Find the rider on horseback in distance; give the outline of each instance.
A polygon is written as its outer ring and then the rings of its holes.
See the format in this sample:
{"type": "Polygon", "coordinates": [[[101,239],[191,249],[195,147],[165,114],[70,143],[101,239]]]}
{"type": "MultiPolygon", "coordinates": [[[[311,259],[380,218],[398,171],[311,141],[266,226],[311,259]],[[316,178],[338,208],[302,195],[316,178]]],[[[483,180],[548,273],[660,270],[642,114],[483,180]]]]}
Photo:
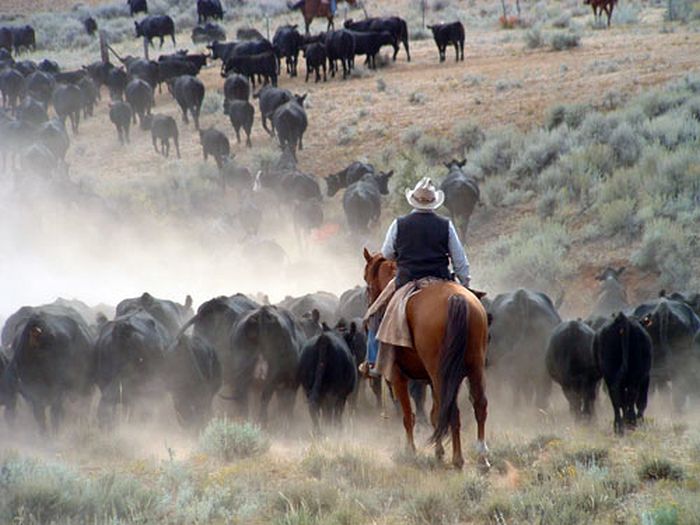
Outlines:
{"type": "Polygon", "coordinates": [[[397,346],[412,346],[407,324],[396,320],[400,316],[405,317],[405,305],[412,294],[436,280],[453,280],[449,267],[451,261],[453,273],[465,287],[469,286],[471,277],[469,263],[455,228],[450,220],[437,214],[435,210],[443,204],[445,196],[441,190],[436,189],[431,180],[425,176],[413,189],[407,189],[405,193],[407,201],[414,209],[408,214],[393,221],[388,230],[381,252],[384,257],[397,262],[397,274],[393,282],[389,284],[370,307],[366,317],[368,324],[368,338],[367,361],[359,366],[361,372],[375,376],[380,374],[375,368],[378,351],[378,340],[385,344],[397,346]],[[381,315],[386,305],[386,314],[381,315]]]}

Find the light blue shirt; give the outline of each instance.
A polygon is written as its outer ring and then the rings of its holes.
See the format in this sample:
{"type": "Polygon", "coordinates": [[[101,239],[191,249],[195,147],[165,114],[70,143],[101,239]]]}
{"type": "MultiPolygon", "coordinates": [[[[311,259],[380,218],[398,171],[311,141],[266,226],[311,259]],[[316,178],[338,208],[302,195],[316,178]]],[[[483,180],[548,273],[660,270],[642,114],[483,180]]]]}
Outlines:
{"type": "MultiPolygon", "coordinates": [[[[453,270],[461,283],[465,286],[469,286],[471,277],[469,263],[464,249],[460,241],[453,223],[449,220],[449,229],[448,244],[449,256],[452,264],[453,270]]],[[[382,255],[386,258],[391,260],[395,260],[397,256],[395,247],[397,236],[397,220],[395,219],[390,226],[387,232],[381,251],[382,255]]],[[[435,213],[430,211],[415,210],[411,213],[435,213]]]]}

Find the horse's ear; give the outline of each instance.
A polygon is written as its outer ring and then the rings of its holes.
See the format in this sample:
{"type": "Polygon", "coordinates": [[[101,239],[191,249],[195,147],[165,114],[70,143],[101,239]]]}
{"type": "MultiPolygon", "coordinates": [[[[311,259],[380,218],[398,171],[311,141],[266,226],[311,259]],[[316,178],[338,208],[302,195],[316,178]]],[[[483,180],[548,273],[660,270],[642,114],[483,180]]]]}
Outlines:
{"type": "Polygon", "coordinates": [[[193,303],[193,300],[191,296],[191,295],[188,294],[186,297],[184,305],[186,309],[192,308],[191,307],[193,303]]]}
{"type": "Polygon", "coordinates": [[[350,338],[354,337],[357,331],[357,325],[355,322],[351,322],[349,332],[349,336],[350,338]]]}
{"type": "Polygon", "coordinates": [[[458,160],[457,164],[460,168],[465,166],[467,162],[467,161],[466,157],[459,161],[458,160]]]}
{"type": "Polygon", "coordinates": [[[388,179],[392,177],[394,173],[394,170],[389,170],[391,171],[387,172],[384,174],[386,177],[388,179]]]}
{"type": "Polygon", "coordinates": [[[370,262],[372,258],[372,256],[365,246],[363,249],[363,254],[366,261],[366,262],[370,262]]]}
{"type": "Polygon", "coordinates": [[[314,308],[312,311],[312,315],[311,316],[314,323],[319,323],[320,319],[320,314],[319,310],[314,308]]]}

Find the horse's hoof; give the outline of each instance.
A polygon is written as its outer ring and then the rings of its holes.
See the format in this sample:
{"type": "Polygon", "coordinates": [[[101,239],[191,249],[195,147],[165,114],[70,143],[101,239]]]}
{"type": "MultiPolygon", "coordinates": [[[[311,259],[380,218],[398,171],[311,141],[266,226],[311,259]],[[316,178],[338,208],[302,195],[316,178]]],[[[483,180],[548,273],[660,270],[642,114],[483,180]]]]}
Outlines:
{"type": "Polygon", "coordinates": [[[487,457],[486,456],[482,456],[479,460],[477,464],[477,468],[479,472],[483,474],[487,474],[490,470],[491,469],[491,465],[487,457]]]}

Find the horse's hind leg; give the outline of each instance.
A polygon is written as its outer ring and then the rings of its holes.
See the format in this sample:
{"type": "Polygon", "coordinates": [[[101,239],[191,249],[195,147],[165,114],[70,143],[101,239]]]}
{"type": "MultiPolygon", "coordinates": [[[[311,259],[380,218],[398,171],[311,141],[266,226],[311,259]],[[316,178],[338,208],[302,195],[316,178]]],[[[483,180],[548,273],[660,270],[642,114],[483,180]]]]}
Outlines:
{"type": "MultiPolygon", "coordinates": [[[[431,387],[433,402],[430,415],[432,427],[435,428],[437,425],[439,406],[436,399],[436,395],[435,390],[431,387]]],[[[441,440],[436,442],[435,447],[436,458],[440,461],[444,458],[445,451],[441,440]]]]}
{"type": "Polygon", "coordinates": [[[453,456],[452,463],[455,468],[461,469],[464,463],[461,446],[460,429],[461,426],[460,421],[460,413],[458,409],[455,409],[453,415],[451,423],[451,435],[453,451],[453,456]]]}
{"type": "Polygon", "coordinates": [[[483,369],[471,370],[468,376],[470,392],[470,397],[474,412],[475,418],[477,422],[477,449],[484,462],[485,466],[489,466],[486,457],[488,449],[485,442],[485,424],[487,417],[488,407],[488,403],[485,391],[485,386],[483,369]]]}
{"type": "Polygon", "coordinates": [[[395,364],[392,373],[392,387],[396,398],[399,400],[403,415],[403,421],[407,439],[407,448],[410,453],[415,453],[416,450],[413,433],[415,421],[410,399],[408,388],[408,383],[407,379],[400,371],[395,364]]]}

